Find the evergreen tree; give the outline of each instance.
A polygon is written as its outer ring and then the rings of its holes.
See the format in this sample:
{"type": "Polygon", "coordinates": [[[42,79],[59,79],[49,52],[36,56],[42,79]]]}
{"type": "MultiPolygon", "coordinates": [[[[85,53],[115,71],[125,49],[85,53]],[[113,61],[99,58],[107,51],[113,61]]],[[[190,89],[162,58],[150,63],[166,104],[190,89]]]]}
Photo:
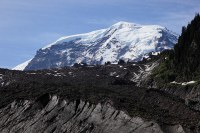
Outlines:
{"type": "Polygon", "coordinates": [[[119,66],[120,65],[124,65],[125,63],[125,61],[121,59],[118,61],[119,66]]]}
{"type": "Polygon", "coordinates": [[[174,64],[175,70],[179,73],[181,73],[181,76],[185,77],[187,79],[185,80],[190,79],[196,76],[196,71],[200,71],[200,15],[198,14],[197,13],[195,17],[187,27],[183,27],[181,36],[179,37],[178,44],[175,45],[174,52],[175,53],[174,60],[174,64]]]}

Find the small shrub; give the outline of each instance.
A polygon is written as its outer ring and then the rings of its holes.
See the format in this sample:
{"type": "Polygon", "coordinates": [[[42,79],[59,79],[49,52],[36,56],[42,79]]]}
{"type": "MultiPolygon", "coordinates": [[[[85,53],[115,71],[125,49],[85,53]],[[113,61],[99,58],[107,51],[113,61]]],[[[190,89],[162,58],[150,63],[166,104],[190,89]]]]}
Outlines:
{"type": "Polygon", "coordinates": [[[105,65],[111,65],[111,63],[112,62],[109,61],[105,62],[105,65]]]}
{"type": "Polygon", "coordinates": [[[124,65],[125,63],[125,61],[121,59],[118,61],[118,65],[124,65]]]}

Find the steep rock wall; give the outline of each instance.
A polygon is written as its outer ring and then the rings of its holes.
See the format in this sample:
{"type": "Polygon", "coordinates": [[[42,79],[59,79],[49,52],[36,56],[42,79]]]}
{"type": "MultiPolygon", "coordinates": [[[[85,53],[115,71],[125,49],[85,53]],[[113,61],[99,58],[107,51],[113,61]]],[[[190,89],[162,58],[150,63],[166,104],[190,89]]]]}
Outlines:
{"type": "Polygon", "coordinates": [[[161,127],[156,123],[152,121],[146,121],[139,117],[134,117],[132,118],[123,111],[117,110],[112,106],[112,102],[100,103],[96,105],[90,103],[85,101],[79,100],[72,102],[66,100],[60,99],[56,96],[51,96],[45,95],[34,101],[27,101],[29,100],[21,101],[15,101],[6,107],[0,109],[0,132],[3,133],[40,133],[102,133],[161,133],[165,132],[178,133],[184,133],[183,128],[179,125],[172,126],[162,125],[161,127]]]}

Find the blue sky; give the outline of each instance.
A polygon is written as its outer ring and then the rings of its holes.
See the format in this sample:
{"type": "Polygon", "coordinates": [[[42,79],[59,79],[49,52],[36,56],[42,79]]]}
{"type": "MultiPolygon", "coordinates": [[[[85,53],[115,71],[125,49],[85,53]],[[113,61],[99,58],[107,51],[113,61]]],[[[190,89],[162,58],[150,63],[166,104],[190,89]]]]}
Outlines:
{"type": "Polygon", "coordinates": [[[195,13],[200,12],[200,7],[199,0],[0,0],[0,67],[7,68],[11,68],[33,57],[38,49],[56,40],[60,37],[74,34],[87,32],[107,27],[119,21],[125,21],[143,24],[156,24],[164,26],[171,30],[180,34],[181,28],[183,25],[187,25],[190,20],[194,17],[195,13]]]}

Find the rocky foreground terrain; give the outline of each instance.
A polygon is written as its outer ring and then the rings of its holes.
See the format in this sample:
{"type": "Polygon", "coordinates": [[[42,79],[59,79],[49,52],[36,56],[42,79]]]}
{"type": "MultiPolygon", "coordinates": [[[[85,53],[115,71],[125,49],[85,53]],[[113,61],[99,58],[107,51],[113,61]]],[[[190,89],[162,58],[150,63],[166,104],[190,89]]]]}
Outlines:
{"type": "Polygon", "coordinates": [[[79,132],[84,133],[110,132],[117,133],[139,133],[143,132],[152,133],[171,133],[198,132],[200,113],[197,108],[192,108],[199,102],[191,102],[189,98],[183,94],[190,94],[194,93],[194,89],[189,90],[184,86],[182,90],[177,90],[173,91],[168,88],[164,89],[154,88],[157,84],[150,81],[150,76],[153,72],[153,68],[157,67],[161,58],[156,56],[149,60],[137,63],[119,64],[114,64],[98,66],[84,66],[68,67],[60,69],[41,70],[33,71],[13,71],[4,69],[0,69],[0,109],[0,132],[5,133],[14,133],[18,132],[33,133],[54,133],[75,133],[79,132]]]}

